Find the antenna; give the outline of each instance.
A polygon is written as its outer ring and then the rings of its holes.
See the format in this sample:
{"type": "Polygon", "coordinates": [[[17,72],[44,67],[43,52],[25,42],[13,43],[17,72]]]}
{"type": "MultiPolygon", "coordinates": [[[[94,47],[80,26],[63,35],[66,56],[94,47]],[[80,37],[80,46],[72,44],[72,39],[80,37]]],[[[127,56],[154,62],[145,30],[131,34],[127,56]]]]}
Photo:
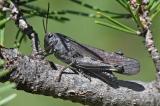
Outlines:
{"type": "Polygon", "coordinates": [[[50,4],[48,3],[47,13],[45,18],[46,18],[46,20],[43,17],[42,22],[43,22],[43,28],[44,28],[45,34],[47,33],[47,26],[48,26],[49,8],[50,8],[50,4]],[[47,21],[45,22],[45,21],[47,21]]]}
{"type": "Polygon", "coordinates": [[[44,19],[45,18],[42,19],[43,25],[43,26],[45,34],[47,33],[45,26],[44,19]]]}

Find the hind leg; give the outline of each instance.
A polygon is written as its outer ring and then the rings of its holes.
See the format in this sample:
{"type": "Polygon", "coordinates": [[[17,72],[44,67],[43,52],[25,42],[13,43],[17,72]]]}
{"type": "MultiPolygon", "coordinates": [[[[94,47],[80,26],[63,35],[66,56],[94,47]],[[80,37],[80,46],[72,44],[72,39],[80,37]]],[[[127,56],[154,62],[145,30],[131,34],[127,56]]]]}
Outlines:
{"type": "MultiPolygon", "coordinates": [[[[71,65],[75,62],[72,62],[66,66],[62,69],[60,70],[59,74],[56,79],[57,82],[60,82],[61,77],[63,72],[68,68],[72,66],[71,65]]],[[[74,72],[75,72],[75,71],[74,70],[74,72]]]]}

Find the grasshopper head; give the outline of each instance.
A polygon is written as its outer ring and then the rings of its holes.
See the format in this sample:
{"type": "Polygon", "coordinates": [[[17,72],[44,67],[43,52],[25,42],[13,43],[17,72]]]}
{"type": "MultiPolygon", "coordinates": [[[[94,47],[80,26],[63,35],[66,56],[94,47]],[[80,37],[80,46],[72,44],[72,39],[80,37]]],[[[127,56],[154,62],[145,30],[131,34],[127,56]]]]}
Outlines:
{"type": "Polygon", "coordinates": [[[58,36],[54,33],[47,33],[45,34],[44,43],[44,48],[47,53],[54,53],[56,50],[56,46],[59,40],[60,40],[58,36]]]}

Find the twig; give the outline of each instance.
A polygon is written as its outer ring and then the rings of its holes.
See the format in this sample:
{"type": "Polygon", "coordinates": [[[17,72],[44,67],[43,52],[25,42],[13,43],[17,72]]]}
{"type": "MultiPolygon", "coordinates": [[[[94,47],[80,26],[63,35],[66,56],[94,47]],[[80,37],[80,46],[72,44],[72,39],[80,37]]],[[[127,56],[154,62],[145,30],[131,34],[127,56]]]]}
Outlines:
{"type": "Polygon", "coordinates": [[[5,1],[1,0],[2,1],[4,2],[1,4],[0,4],[2,8],[1,9],[2,11],[6,11],[6,10],[10,12],[11,13],[10,16],[13,21],[15,21],[15,23],[19,29],[29,37],[30,40],[31,38],[32,42],[32,53],[33,55],[39,53],[37,52],[41,51],[40,44],[39,40],[38,35],[34,30],[32,27],[32,26],[29,25],[23,16],[23,14],[21,13],[16,5],[17,4],[14,4],[11,0],[9,3],[9,7],[5,7],[5,3],[6,3],[5,1]]]}
{"type": "MultiPolygon", "coordinates": [[[[153,36],[151,32],[151,20],[149,16],[149,11],[147,7],[147,6],[149,2],[149,0],[142,0],[141,7],[139,9],[139,13],[138,13],[140,20],[140,21],[142,24],[140,31],[141,31],[141,35],[145,37],[145,44],[148,51],[151,56],[152,59],[155,65],[157,73],[156,72],[157,80],[157,88],[160,89],[160,55],[157,48],[156,47],[154,43],[153,36]]],[[[133,0],[129,0],[133,3],[136,3],[136,2],[137,1],[133,0]],[[132,2],[134,1],[135,1],[135,2],[132,2]]]]}

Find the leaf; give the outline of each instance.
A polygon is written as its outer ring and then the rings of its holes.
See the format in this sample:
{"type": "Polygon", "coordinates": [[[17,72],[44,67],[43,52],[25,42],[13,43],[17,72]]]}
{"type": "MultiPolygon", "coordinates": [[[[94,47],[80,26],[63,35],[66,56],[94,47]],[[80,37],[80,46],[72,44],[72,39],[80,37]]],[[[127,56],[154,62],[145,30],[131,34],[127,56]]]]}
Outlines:
{"type": "Polygon", "coordinates": [[[0,101],[0,106],[1,106],[7,103],[13,99],[18,95],[16,94],[12,94],[10,95],[5,98],[1,100],[0,101]]]}

